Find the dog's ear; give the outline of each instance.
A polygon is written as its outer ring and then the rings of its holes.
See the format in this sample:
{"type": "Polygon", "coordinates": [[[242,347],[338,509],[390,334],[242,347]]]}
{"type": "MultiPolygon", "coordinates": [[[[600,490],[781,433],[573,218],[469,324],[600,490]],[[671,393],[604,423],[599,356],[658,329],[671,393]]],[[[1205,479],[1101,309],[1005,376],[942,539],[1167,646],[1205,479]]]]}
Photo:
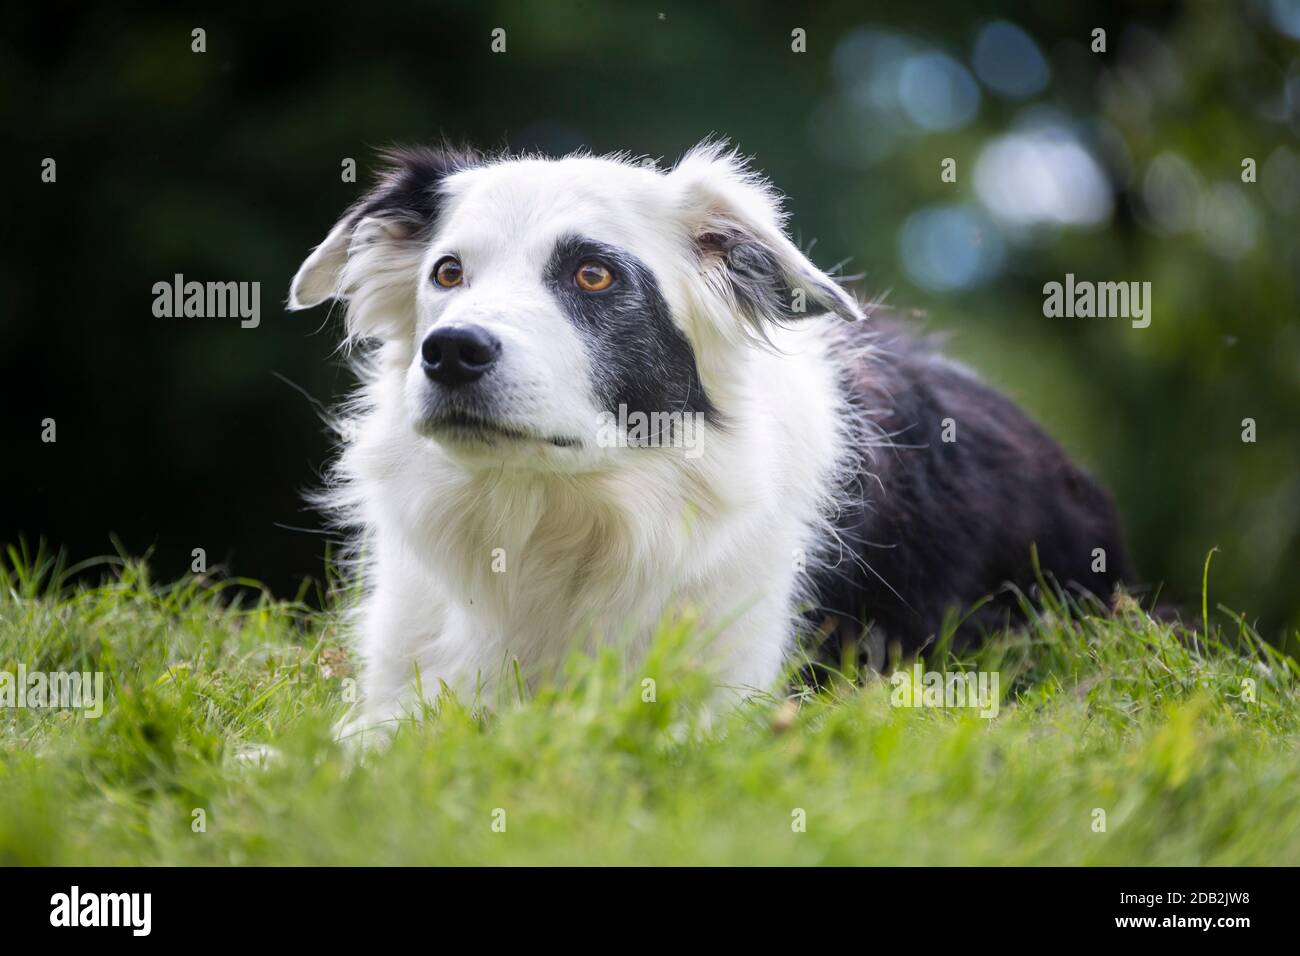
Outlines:
{"type": "Polygon", "coordinates": [[[296,310],[311,308],[330,298],[339,296],[343,269],[347,260],[347,252],[356,223],[350,210],[331,230],[322,243],[316,247],[302,264],[291,282],[288,304],[289,309],[296,310]]]}
{"type": "Polygon", "coordinates": [[[442,185],[447,176],[477,163],[478,157],[465,151],[399,148],[383,153],[386,164],[372,190],[348,210],[303,263],[291,283],[288,306],[293,311],[312,307],[328,299],[347,300],[349,338],[401,336],[414,321],[414,297],[424,245],[435,228],[443,200],[442,185]]]}
{"type": "Polygon", "coordinates": [[[668,176],[678,185],[677,199],[679,214],[711,286],[760,328],[767,322],[786,322],[829,312],[849,321],[865,317],[856,299],[810,261],[784,233],[785,217],[778,194],[763,178],[749,170],[737,152],[718,142],[705,142],[689,151],[668,176]]]}

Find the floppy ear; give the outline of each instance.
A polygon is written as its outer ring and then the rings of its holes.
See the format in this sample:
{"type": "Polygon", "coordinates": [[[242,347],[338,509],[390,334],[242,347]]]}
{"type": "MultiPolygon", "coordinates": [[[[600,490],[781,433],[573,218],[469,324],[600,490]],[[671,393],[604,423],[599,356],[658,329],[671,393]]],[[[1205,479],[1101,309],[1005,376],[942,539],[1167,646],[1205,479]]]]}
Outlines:
{"type": "Polygon", "coordinates": [[[442,204],[442,184],[447,176],[476,162],[476,155],[444,149],[392,149],[382,155],[387,164],[371,192],[349,209],[303,263],[291,283],[288,306],[292,310],[306,309],[332,298],[347,301],[348,338],[372,337],[395,338],[413,332],[415,297],[425,242],[434,231],[442,204]]]}
{"type": "Polygon", "coordinates": [[[350,210],[331,230],[322,243],[316,247],[302,264],[291,282],[288,304],[290,310],[300,310],[313,307],[328,299],[339,295],[343,269],[347,261],[347,253],[355,224],[350,210]]]}
{"type": "Polygon", "coordinates": [[[828,312],[850,321],[865,318],[857,301],[799,251],[784,232],[785,217],[778,195],[763,178],[747,169],[739,155],[722,143],[705,142],[690,150],[668,176],[679,183],[679,214],[686,227],[710,286],[761,329],[766,322],[786,322],[828,312]]]}

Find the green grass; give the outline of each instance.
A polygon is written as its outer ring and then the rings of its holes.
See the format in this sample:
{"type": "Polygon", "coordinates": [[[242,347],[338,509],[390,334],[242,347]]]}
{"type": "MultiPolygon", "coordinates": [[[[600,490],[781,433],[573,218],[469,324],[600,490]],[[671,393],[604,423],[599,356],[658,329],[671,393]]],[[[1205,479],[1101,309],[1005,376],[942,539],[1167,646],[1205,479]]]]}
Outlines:
{"type": "Polygon", "coordinates": [[[612,654],[574,661],[564,682],[484,715],[445,700],[400,732],[391,747],[354,765],[330,736],[351,667],[335,617],[197,578],[159,587],[140,564],[120,563],[101,586],[72,588],[59,561],[13,554],[0,573],[0,669],[105,671],[110,697],[101,719],[33,709],[0,709],[0,864],[529,864],[550,863],[723,864],[1300,864],[1300,702],[1298,669],[1224,610],[1211,615],[1212,635],[1170,630],[1129,605],[1112,619],[1048,600],[1027,630],[997,638],[975,656],[928,663],[998,671],[1004,699],[998,717],[987,721],[966,710],[891,707],[891,685],[878,678],[797,701],[755,701],[703,731],[693,716],[708,690],[691,662],[688,624],[667,624],[650,660],[629,673],[612,654]],[[235,759],[242,746],[274,744],[281,757],[262,768],[235,759]],[[656,680],[656,702],[641,701],[646,677],[656,680]],[[1097,808],[1106,811],[1105,832],[1094,831],[1097,808]],[[194,811],[203,810],[207,828],[196,833],[194,811]],[[806,815],[806,830],[794,832],[796,810],[806,815]]]}

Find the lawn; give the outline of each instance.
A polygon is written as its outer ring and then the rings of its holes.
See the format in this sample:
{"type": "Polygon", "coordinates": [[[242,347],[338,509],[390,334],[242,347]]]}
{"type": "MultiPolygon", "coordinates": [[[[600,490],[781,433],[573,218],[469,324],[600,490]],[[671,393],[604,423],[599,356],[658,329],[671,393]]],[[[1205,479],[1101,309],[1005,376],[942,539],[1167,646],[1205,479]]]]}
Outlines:
{"type": "Polygon", "coordinates": [[[876,677],[787,700],[755,700],[704,729],[695,717],[709,690],[692,663],[689,622],[667,622],[649,660],[630,670],[612,653],[574,660],[564,681],[484,710],[444,699],[399,732],[390,748],[355,761],[330,735],[355,675],[337,615],[262,596],[245,581],[152,583],[142,563],[115,562],[99,586],[69,586],[69,570],[54,558],[11,553],[0,574],[0,672],[103,671],[107,697],[101,717],[39,707],[0,707],[0,864],[1178,864],[1300,864],[1300,670],[1257,638],[1241,619],[1207,601],[1210,635],[1202,619],[1183,629],[1154,622],[1130,601],[1113,616],[1041,600],[1028,629],[997,637],[976,654],[927,660],[926,668],[997,673],[1001,697],[997,716],[986,720],[972,708],[897,707],[892,682],[876,677]],[[253,745],[272,745],[278,755],[262,765],[242,757],[253,745]]]}

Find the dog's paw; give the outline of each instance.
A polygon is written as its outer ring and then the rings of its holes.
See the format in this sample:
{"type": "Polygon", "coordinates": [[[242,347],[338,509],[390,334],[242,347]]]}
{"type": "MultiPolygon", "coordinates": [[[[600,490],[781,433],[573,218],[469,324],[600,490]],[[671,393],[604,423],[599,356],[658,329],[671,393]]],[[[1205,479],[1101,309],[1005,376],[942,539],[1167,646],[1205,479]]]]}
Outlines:
{"type": "Polygon", "coordinates": [[[373,714],[363,713],[343,719],[334,728],[335,741],[353,758],[358,758],[366,753],[381,750],[387,747],[396,731],[397,723],[395,719],[376,718],[373,714]]]}
{"type": "Polygon", "coordinates": [[[283,758],[283,754],[278,748],[264,744],[247,743],[243,744],[229,752],[226,757],[227,765],[236,768],[250,768],[260,770],[266,769],[280,762],[283,758]]]}

